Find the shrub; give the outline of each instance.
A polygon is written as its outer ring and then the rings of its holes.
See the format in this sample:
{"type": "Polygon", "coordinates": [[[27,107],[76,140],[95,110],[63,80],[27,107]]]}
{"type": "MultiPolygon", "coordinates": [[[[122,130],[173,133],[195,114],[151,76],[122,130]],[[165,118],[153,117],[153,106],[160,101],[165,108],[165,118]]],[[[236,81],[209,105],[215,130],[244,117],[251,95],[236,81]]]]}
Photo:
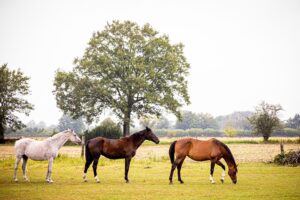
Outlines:
{"type": "Polygon", "coordinates": [[[119,125],[115,123],[109,118],[106,118],[101,124],[90,131],[86,131],[85,134],[86,141],[88,141],[88,140],[99,136],[112,139],[116,139],[121,137],[122,133],[122,132],[119,125]]]}
{"type": "Polygon", "coordinates": [[[224,134],[229,137],[233,137],[237,135],[238,134],[238,130],[230,126],[226,127],[224,130],[224,134]]]}
{"type": "Polygon", "coordinates": [[[300,150],[296,150],[298,151],[291,151],[285,154],[283,153],[278,154],[274,159],[274,163],[281,165],[285,165],[296,166],[300,165],[300,150]]]}

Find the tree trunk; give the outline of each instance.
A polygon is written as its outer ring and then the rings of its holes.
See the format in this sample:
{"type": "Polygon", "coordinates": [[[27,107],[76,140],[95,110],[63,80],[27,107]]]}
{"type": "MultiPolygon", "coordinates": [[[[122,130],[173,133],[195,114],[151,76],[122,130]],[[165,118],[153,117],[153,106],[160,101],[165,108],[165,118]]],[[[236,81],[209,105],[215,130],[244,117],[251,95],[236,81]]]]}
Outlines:
{"type": "Polygon", "coordinates": [[[264,140],[264,142],[267,142],[269,138],[269,135],[268,134],[264,134],[263,136],[264,140]]]}
{"type": "Polygon", "coordinates": [[[131,113],[129,112],[127,113],[126,113],[124,118],[123,125],[123,136],[125,137],[130,135],[130,117],[131,113]]]}
{"type": "Polygon", "coordinates": [[[5,143],[4,136],[4,128],[2,124],[0,122],[0,144],[4,144],[5,143]]]}
{"type": "Polygon", "coordinates": [[[123,129],[123,135],[124,137],[129,136],[130,130],[130,123],[129,123],[125,121],[124,120],[123,129]]]}

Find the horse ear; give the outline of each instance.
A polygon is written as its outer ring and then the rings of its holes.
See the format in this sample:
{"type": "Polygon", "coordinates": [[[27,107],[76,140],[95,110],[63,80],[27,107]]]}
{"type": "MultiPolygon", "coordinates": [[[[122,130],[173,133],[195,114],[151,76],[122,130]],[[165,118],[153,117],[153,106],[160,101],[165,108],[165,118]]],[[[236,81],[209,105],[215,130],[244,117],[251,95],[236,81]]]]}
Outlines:
{"type": "Polygon", "coordinates": [[[147,126],[146,125],[146,130],[149,131],[151,131],[151,129],[147,126]]]}

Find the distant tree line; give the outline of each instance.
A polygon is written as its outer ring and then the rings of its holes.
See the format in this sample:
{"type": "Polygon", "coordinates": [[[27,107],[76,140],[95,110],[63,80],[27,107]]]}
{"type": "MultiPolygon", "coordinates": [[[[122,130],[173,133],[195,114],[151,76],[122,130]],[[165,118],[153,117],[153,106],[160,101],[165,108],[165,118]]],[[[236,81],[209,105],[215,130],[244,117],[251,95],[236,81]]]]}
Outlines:
{"type": "Polygon", "coordinates": [[[82,118],[76,119],[72,119],[69,115],[63,114],[63,115],[59,120],[57,125],[53,125],[47,126],[45,122],[41,121],[37,123],[33,120],[30,121],[26,124],[25,125],[26,127],[22,129],[18,130],[7,129],[5,133],[6,135],[15,136],[50,136],[59,132],[69,129],[73,129],[76,133],[81,134],[85,131],[86,127],[84,122],[82,118]]]}

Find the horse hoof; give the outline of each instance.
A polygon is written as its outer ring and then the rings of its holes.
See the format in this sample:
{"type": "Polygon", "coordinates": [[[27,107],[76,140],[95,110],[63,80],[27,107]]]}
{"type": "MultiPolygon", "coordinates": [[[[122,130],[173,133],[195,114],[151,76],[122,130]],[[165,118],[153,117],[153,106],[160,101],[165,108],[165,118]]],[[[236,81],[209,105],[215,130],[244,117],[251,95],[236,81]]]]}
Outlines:
{"type": "Polygon", "coordinates": [[[222,178],[221,181],[222,185],[224,182],[224,180],[222,178]]]}
{"type": "Polygon", "coordinates": [[[87,182],[87,179],[84,179],[84,182],[87,182]]]}
{"type": "Polygon", "coordinates": [[[51,183],[55,182],[54,181],[50,179],[46,181],[51,184],[51,183]]]}
{"type": "Polygon", "coordinates": [[[215,184],[215,181],[211,181],[211,184],[215,184]]]}
{"type": "Polygon", "coordinates": [[[169,185],[172,185],[174,183],[171,181],[170,180],[169,185]]]}
{"type": "Polygon", "coordinates": [[[129,180],[126,180],[126,183],[129,183],[129,180]]]}
{"type": "Polygon", "coordinates": [[[18,179],[16,178],[13,180],[16,182],[18,182],[18,179]]]}
{"type": "Polygon", "coordinates": [[[184,184],[184,182],[182,180],[178,182],[182,183],[180,184],[184,184]]]}

